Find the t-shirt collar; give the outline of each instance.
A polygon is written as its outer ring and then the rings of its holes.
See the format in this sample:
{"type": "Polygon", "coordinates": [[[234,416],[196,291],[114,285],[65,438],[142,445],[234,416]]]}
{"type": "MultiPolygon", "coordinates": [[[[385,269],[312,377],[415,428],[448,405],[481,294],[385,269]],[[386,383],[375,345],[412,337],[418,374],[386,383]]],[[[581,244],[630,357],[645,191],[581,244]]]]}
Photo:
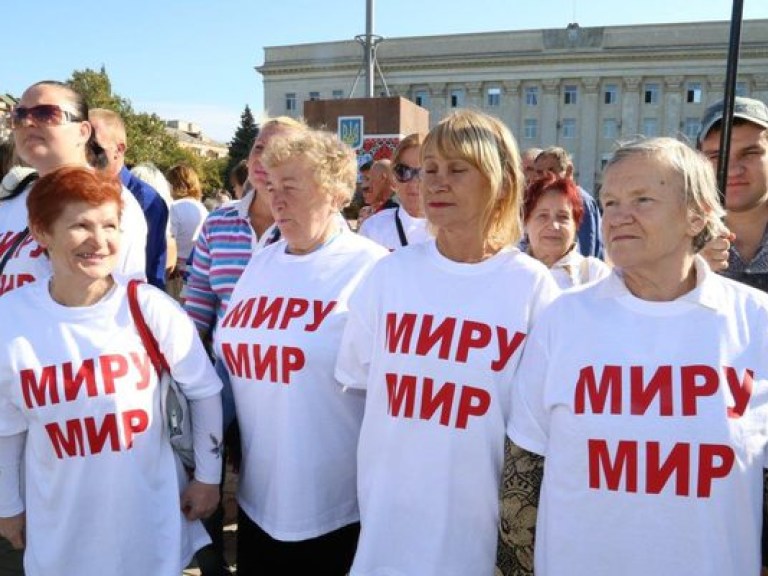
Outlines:
{"type": "MultiPolygon", "coordinates": [[[[707,263],[699,254],[694,257],[694,265],[696,272],[696,288],[676,299],[678,301],[687,302],[715,310],[719,308],[718,303],[723,301],[720,295],[722,289],[717,281],[716,274],[712,272],[707,263]]],[[[631,294],[624,282],[621,268],[614,267],[611,275],[598,285],[598,295],[602,298],[618,298],[631,294]]]]}

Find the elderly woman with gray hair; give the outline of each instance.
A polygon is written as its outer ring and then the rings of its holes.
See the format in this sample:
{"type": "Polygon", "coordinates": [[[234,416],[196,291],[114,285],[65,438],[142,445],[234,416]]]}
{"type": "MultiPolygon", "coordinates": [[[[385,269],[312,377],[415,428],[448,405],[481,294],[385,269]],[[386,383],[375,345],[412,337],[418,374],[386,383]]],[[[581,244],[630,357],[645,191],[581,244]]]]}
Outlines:
{"type": "Polygon", "coordinates": [[[714,274],[697,252],[706,241],[724,232],[714,174],[706,159],[684,144],[668,137],[631,142],[617,149],[605,170],[602,189],[603,235],[614,269],[608,278],[564,294],[546,309],[530,334],[515,381],[509,436],[519,449],[520,466],[532,479],[537,476],[521,463],[526,459],[544,467],[536,534],[534,567],[537,575],[756,574],[760,572],[760,532],[763,519],[763,474],[768,458],[768,297],[763,293],[714,274]]]}
{"type": "Polygon", "coordinates": [[[242,451],[238,496],[239,505],[237,567],[241,574],[275,573],[267,566],[278,566],[280,574],[320,574],[341,576],[348,573],[357,544],[360,526],[356,490],[356,449],[364,405],[363,395],[343,391],[334,378],[334,366],[348,312],[346,300],[373,263],[388,253],[385,248],[350,231],[339,211],[351,200],[356,178],[355,153],[331,133],[311,130],[293,131],[274,136],[264,150],[261,161],[266,170],[266,192],[282,239],[255,253],[237,283],[215,335],[215,347],[230,376],[240,430],[242,451]]]}

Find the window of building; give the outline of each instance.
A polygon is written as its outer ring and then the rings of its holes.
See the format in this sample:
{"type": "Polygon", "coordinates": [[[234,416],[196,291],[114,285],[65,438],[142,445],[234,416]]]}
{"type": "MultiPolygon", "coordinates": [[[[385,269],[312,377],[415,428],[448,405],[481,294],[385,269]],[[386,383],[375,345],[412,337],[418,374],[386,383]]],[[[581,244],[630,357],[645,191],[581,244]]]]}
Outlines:
{"type": "Polygon", "coordinates": [[[564,98],[564,104],[568,105],[577,103],[578,95],[578,87],[575,85],[565,85],[563,90],[564,98]]]}
{"type": "Polygon", "coordinates": [[[658,136],[658,118],[644,118],[642,122],[642,135],[646,137],[653,137],[658,136]]]}
{"type": "Polygon", "coordinates": [[[534,86],[530,86],[525,88],[525,104],[528,106],[537,106],[539,97],[539,88],[534,86]]]}
{"type": "Polygon", "coordinates": [[[660,84],[656,83],[647,83],[644,87],[644,104],[658,104],[660,99],[660,84]]]}
{"type": "Polygon", "coordinates": [[[285,98],[285,106],[287,111],[297,111],[297,98],[296,93],[286,93],[285,98]]]}
{"type": "Polygon", "coordinates": [[[612,157],[612,155],[610,154],[602,154],[601,156],[600,163],[600,168],[602,172],[612,157]]]}
{"type": "Polygon", "coordinates": [[[618,123],[616,119],[612,118],[607,118],[603,120],[603,128],[602,132],[605,139],[614,139],[618,137],[618,123]]]}
{"type": "Polygon", "coordinates": [[[309,94],[309,100],[311,101],[315,101],[320,100],[320,92],[316,91],[310,91],[309,94]]]}
{"type": "Polygon", "coordinates": [[[501,102],[501,89],[497,87],[493,87],[487,89],[487,105],[490,107],[496,107],[500,106],[501,102]]]}
{"type": "Polygon", "coordinates": [[[735,95],[743,97],[747,97],[748,95],[747,84],[746,82],[737,82],[735,86],[735,95]]]}
{"type": "Polygon", "coordinates": [[[537,138],[538,128],[538,123],[536,119],[524,119],[524,139],[533,139],[537,138]]]}
{"type": "Polygon", "coordinates": [[[418,105],[423,107],[427,107],[429,103],[429,96],[427,90],[416,90],[414,94],[414,102],[418,105]]]}
{"type": "Polygon", "coordinates": [[[683,132],[687,138],[691,141],[695,141],[697,136],[700,129],[700,125],[699,118],[695,117],[691,119],[690,117],[685,119],[683,128],[683,132]]]}
{"type": "Polygon", "coordinates": [[[450,92],[450,106],[453,108],[462,107],[464,104],[464,89],[452,89],[450,92]]]}
{"type": "Polygon", "coordinates": [[[605,84],[603,93],[604,99],[604,104],[608,105],[612,104],[616,104],[618,101],[618,85],[614,84],[605,84]]]}
{"type": "Polygon", "coordinates": [[[344,97],[344,91],[339,89],[336,89],[332,91],[332,98],[335,99],[343,99],[344,97]]]}
{"type": "Polygon", "coordinates": [[[563,139],[571,139],[576,137],[576,120],[571,118],[563,119],[561,126],[562,134],[563,139]]]}
{"type": "Polygon", "coordinates": [[[698,104],[702,102],[703,93],[702,86],[700,82],[688,82],[686,90],[686,102],[691,103],[698,104]]]}

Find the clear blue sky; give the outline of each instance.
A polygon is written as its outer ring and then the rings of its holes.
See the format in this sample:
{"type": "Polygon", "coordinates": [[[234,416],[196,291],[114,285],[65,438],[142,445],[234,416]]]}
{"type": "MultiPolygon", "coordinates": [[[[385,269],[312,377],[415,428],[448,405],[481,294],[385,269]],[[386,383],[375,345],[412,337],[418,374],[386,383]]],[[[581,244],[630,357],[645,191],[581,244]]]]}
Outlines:
{"type": "MultiPolygon", "coordinates": [[[[19,96],[28,85],[43,79],[67,79],[75,69],[106,67],[113,84],[113,90],[130,101],[140,111],[154,112],[167,119],[178,118],[198,123],[206,135],[225,142],[230,141],[246,103],[257,115],[263,108],[262,78],[253,68],[263,63],[264,47],[350,39],[365,32],[366,0],[125,0],[118,2],[87,0],[3,0],[0,9],[0,92],[19,96]]],[[[590,26],[731,19],[732,0],[438,0],[374,0],[374,33],[388,37],[565,27],[571,21],[590,26]]],[[[768,0],[744,0],[744,19],[768,18],[768,0]]]]}

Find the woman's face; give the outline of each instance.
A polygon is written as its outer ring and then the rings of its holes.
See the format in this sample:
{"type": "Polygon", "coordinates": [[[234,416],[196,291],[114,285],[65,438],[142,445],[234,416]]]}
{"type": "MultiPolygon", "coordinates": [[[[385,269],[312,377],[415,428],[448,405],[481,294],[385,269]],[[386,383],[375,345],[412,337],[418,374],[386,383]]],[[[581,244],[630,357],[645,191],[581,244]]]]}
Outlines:
{"type": "Polygon", "coordinates": [[[703,219],[692,214],[684,204],[682,177],[658,157],[638,155],[628,156],[605,170],[601,192],[601,202],[603,206],[602,230],[608,253],[613,263],[628,272],[643,274],[648,278],[661,277],[680,270],[687,259],[693,255],[693,239],[704,227],[703,219]]]}
{"type": "Polygon", "coordinates": [[[574,246],[577,232],[577,227],[573,217],[573,207],[562,192],[555,190],[547,190],[541,196],[532,211],[526,223],[525,228],[529,241],[532,255],[550,267],[555,263],[574,246]]]}
{"type": "Polygon", "coordinates": [[[247,163],[248,167],[248,178],[253,187],[258,191],[264,189],[266,185],[267,174],[266,169],[263,165],[260,160],[264,150],[274,136],[287,132],[290,128],[278,124],[274,124],[268,126],[261,130],[254,143],[249,154],[247,163]]]}
{"type": "MultiPolygon", "coordinates": [[[[420,191],[421,178],[418,172],[410,174],[411,178],[405,182],[401,181],[401,177],[398,173],[396,165],[395,168],[394,179],[396,192],[402,206],[411,217],[423,217],[424,215],[420,191]]],[[[403,151],[397,163],[407,168],[419,170],[420,166],[420,146],[415,146],[403,151]]]]}
{"type": "Polygon", "coordinates": [[[314,167],[306,158],[298,156],[268,170],[267,187],[273,216],[292,253],[305,253],[315,248],[324,240],[329,229],[335,225],[335,216],[338,209],[334,204],[331,194],[319,187],[314,178],[314,167]]]}
{"type": "Polygon", "coordinates": [[[38,243],[47,249],[54,274],[57,279],[76,285],[82,285],[108,277],[116,266],[121,237],[119,207],[115,202],[107,202],[96,207],[86,202],[73,202],[66,205],[49,231],[32,229],[34,236],[38,243]]]}
{"type": "Polygon", "coordinates": [[[480,232],[484,231],[489,205],[490,192],[488,179],[475,167],[464,159],[444,157],[435,148],[426,151],[422,170],[423,186],[422,190],[424,210],[428,221],[439,230],[474,231],[480,232]]]}
{"type": "MultiPolygon", "coordinates": [[[[31,118],[14,128],[14,135],[18,156],[43,175],[63,165],[87,165],[85,146],[91,133],[91,125],[84,119],[68,118],[62,117],[59,124],[49,124],[38,122],[31,118]]],[[[29,89],[23,94],[18,106],[28,109],[40,105],[55,105],[74,116],[78,113],[67,89],[58,86],[48,85],[38,85],[29,89]]]]}

